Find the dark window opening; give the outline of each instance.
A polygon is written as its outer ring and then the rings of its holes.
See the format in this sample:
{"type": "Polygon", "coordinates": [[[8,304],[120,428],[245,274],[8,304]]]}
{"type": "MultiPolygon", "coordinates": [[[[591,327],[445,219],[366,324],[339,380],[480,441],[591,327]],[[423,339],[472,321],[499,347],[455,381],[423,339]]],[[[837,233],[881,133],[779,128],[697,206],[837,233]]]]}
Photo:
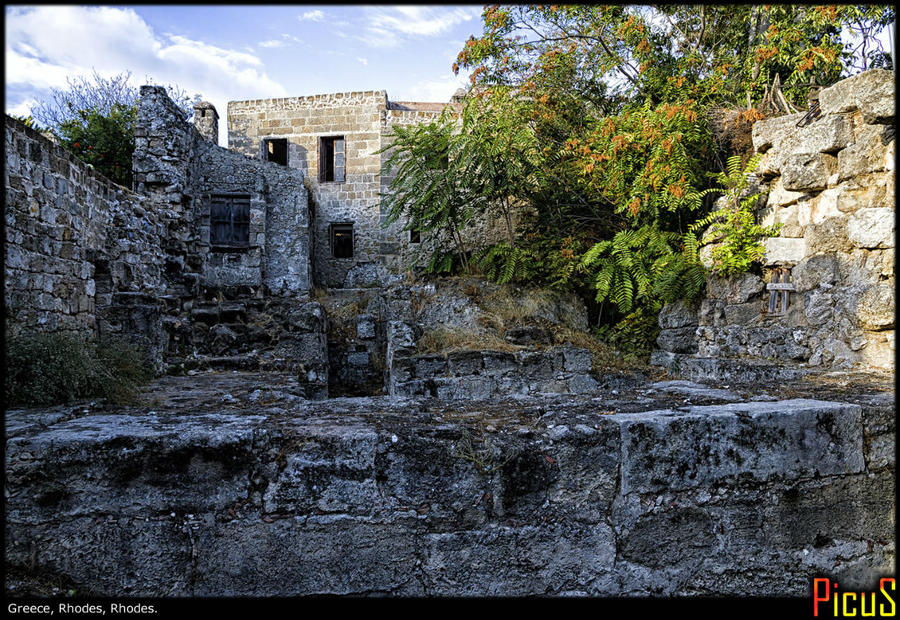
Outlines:
{"type": "Polygon", "coordinates": [[[266,160],[272,162],[287,166],[288,162],[288,156],[287,139],[271,139],[266,141],[266,160]]]}
{"type": "Polygon", "coordinates": [[[353,223],[345,223],[343,224],[331,224],[331,245],[333,258],[351,258],[353,255],[353,223]]]}
{"type": "Polygon", "coordinates": [[[210,209],[210,245],[217,248],[226,249],[245,249],[249,247],[250,201],[250,194],[220,194],[211,196],[210,209]]]}
{"type": "Polygon", "coordinates": [[[206,109],[201,109],[201,117],[205,117],[206,115],[206,109]]]}
{"type": "Polygon", "coordinates": [[[412,244],[417,244],[421,242],[421,235],[419,229],[411,229],[409,232],[409,242],[412,244]]]}
{"type": "Polygon", "coordinates": [[[344,182],[345,178],[345,141],[342,135],[335,137],[323,137],[319,138],[318,160],[318,178],[319,182],[344,182]]]}

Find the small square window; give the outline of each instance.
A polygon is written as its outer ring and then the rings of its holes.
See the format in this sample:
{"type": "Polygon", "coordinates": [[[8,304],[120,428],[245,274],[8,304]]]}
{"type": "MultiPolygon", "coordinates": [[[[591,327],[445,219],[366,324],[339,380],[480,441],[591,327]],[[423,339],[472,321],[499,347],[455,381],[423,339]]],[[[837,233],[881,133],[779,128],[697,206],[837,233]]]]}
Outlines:
{"type": "Polygon", "coordinates": [[[345,141],[343,136],[337,136],[335,137],[323,137],[319,138],[318,160],[318,182],[344,182],[346,162],[345,157],[345,141]]]}
{"type": "Polygon", "coordinates": [[[236,249],[244,249],[249,247],[250,199],[250,194],[220,194],[211,196],[210,207],[210,245],[217,248],[236,249]]]}
{"type": "Polygon", "coordinates": [[[352,258],[353,254],[353,223],[335,223],[331,224],[330,231],[332,255],[336,258],[352,258]]]}
{"type": "Polygon", "coordinates": [[[281,165],[287,166],[288,162],[288,154],[287,139],[269,139],[265,141],[265,149],[266,161],[277,163],[281,165]]]}

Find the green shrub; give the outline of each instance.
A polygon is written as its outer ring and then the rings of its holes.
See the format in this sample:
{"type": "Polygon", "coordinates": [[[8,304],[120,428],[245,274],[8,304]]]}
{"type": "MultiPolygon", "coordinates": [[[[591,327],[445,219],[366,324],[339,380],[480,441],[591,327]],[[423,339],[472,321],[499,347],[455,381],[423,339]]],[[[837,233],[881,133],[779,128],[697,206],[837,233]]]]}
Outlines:
{"type": "Polygon", "coordinates": [[[5,395],[7,404],[12,406],[61,404],[82,398],[105,398],[113,402],[122,403],[133,400],[139,387],[153,376],[138,347],[113,339],[96,342],[77,335],[65,334],[27,334],[7,339],[7,372],[5,382],[5,395]]]}

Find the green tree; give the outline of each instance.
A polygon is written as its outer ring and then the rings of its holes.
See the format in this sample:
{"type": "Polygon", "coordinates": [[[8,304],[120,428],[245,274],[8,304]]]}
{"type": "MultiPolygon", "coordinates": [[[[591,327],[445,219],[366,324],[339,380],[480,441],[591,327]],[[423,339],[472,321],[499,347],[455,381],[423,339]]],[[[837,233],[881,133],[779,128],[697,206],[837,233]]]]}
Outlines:
{"type": "MultiPolygon", "coordinates": [[[[131,73],[126,71],[106,79],[95,71],[91,77],[83,76],[68,79],[68,89],[51,89],[50,96],[31,110],[33,118],[59,136],[64,147],[117,183],[130,188],[132,180],[132,157],[134,149],[134,124],[136,120],[139,90],[131,84],[131,73]]],[[[181,88],[168,84],[166,90],[188,119],[192,109],[192,102],[181,88]]]]}
{"type": "Polygon", "coordinates": [[[383,165],[383,174],[392,178],[389,190],[383,197],[388,214],[385,222],[386,226],[401,220],[405,222],[404,229],[434,233],[439,242],[429,264],[429,270],[438,273],[452,271],[454,254],[464,269],[468,269],[469,249],[461,233],[473,214],[478,197],[465,182],[464,158],[460,152],[462,142],[454,137],[456,122],[446,110],[437,121],[428,124],[393,127],[392,143],[380,151],[389,153],[383,165]],[[449,247],[440,240],[451,240],[449,247]]]}
{"type": "Polygon", "coordinates": [[[132,165],[131,161],[135,145],[133,130],[136,117],[136,107],[116,103],[105,114],[96,110],[88,109],[79,111],[77,117],[63,122],[59,128],[63,146],[87,163],[92,165],[105,176],[119,184],[130,188],[132,181],[132,165]]]}

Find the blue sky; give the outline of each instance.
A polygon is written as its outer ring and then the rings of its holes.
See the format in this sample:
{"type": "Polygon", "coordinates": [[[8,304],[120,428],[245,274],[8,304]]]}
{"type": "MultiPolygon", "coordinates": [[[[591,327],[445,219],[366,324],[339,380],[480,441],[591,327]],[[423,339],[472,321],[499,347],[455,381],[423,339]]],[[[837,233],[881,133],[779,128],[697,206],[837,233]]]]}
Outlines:
{"type": "Polygon", "coordinates": [[[147,76],[156,84],[176,83],[191,96],[197,93],[215,105],[220,115],[220,144],[225,144],[227,101],[268,97],[283,97],[358,90],[386,90],[392,101],[447,101],[456,89],[469,83],[467,72],[454,77],[450,68],[468,36],[481,34],[481,4],[453,6],[447,5],[325,5],[185,6],[171,5],[71,6],[7,6],[5,28],[6,112],[27,115],[33,103],[46,97],[51,87],[66,88],[66,78],[96,71],[106,77],[130,70],[135,84],[147,83],[147,76]]]}

